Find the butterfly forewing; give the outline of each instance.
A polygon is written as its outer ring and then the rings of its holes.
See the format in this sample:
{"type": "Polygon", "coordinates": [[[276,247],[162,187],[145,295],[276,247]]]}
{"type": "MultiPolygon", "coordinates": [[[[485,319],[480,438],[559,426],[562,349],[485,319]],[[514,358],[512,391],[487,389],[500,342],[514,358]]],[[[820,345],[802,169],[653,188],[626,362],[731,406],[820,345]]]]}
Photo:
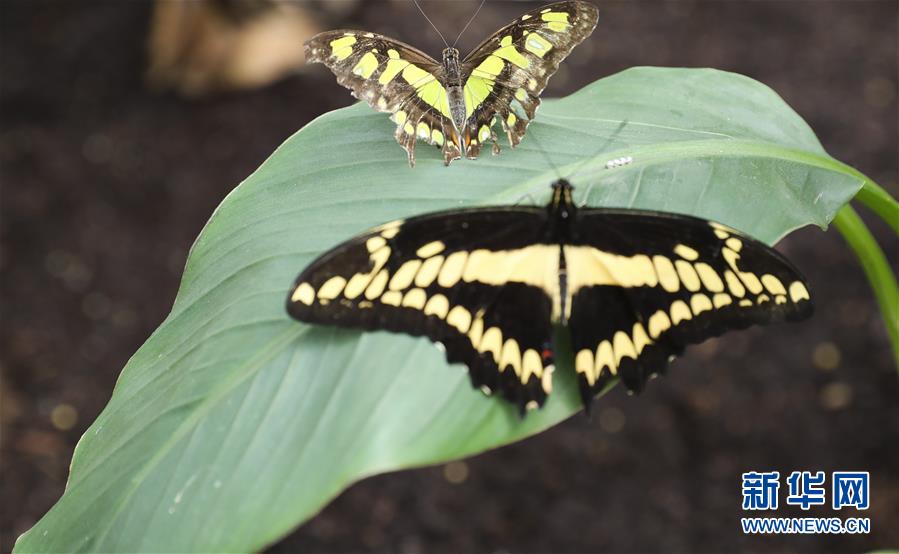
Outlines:
{"type": "Polygon", "coordinates": [[[806,318],[813,309],[805,282],[796,269],[775,250],[728,227],[692,217],[661,213],[614,210],[581,210],[571,245],[565,247],[570,311],[568,322],[585,406],[611,376],[619,376],[629,389],[639,391],[651,375],[663,372],[670,357],[681,353],[688,344],[698,343],[732,329],[742,329],[750,325],[806,318]]]}
{"type": "Polygon", "coordinates": [[[438,213],[386,224],[349,241],[320,257],[300,274],[288,300],[288,313],[301,321],[372,330],[385,330],[426,337],[444,346],[448,360],[467,365],[473,385],[489,393],[498,392],[522,408],[542,405],[551,388],[552,354],[551,346],[553,299],[558,278],[559,245],[539,244],[538,238],[546,220],[545,210],[533,208],[504,208],[438,213]]]}
{"type": "Polygon", "coordinates": [[[492,129],[495,118],[500,120],[513,147],[519,143],[540,102],[539,97],[549,80],[572,49],[592,33],[598,21],[598,10],[594,4],[580,1],[567,1],[552,4],[530,11],[492,35],[476,48],[464,61],[466,107],[468,118],[466,138],[475,154],[486,140],[495,140],[492,129]]]}

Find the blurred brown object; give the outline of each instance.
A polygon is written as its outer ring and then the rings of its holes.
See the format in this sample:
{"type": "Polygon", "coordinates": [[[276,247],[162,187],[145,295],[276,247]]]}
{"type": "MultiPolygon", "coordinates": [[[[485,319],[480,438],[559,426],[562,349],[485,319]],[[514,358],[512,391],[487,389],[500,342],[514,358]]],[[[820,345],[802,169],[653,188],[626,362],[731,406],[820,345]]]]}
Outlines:
{"type": "Polygon", "coordinates": [[[266,85],[300,68],[304,64],[303,42],[320,30],[308,7],[292,2],[272,0],[155,0],[149,39],[149,67],[147,75],[149,83],[157,89],[172,90],[184,96],[194,97],[221,91],[254,88],[266,85]]]}

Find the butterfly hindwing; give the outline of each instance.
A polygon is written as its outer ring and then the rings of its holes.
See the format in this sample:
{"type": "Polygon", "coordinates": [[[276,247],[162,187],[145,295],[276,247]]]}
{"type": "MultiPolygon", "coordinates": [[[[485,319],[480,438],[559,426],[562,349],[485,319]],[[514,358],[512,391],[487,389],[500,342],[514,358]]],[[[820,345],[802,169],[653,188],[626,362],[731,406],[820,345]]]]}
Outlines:
{"type": "Polygon", "coordinates": [[[499,119],[513,147],[520,142],[540,103],[540,96],[548,81],[571,50],[591,34],[597,24],[598,12],[596,6],[588,2],[572,0],[552,4],[530,11],[492,35],[476,48],[464,61],[465,94],[468,123],[465,139],[473,153],[468,157],[476,157],[480,148],[486,140],[496,140],[492,130],[495,118],[499,119]]]}
{"type": "Polygon", "coordinates": [[[558,245],[535,245],[546,214],[543,209],[510,207],[506,208],[437,213],[389,223],[345,242],[316,260],[299,275],[288,301],[288,313],[301,321],[371,330],[385,330],[425,337],[444,346],[448,360],[468,365],[472,384],[488,392],[498,392],[522,408],[542,405],[551,389],[552,355],[551,344],[552,291],[557,279],[558,245]]]}
{"type": "Polygon", "coordinates": [[[395,137],[407,152],[410,164],[414,165],[414,152],[416,140],[421,140],[442,149],[446,163],[460,157],[458,138],[454,136],[447,95],[443,82],[444,67],[426,54],[409,45],[378,34],[351,30],[338,30],[318,34],[305,44],[307,62],[324,64],[335,73],[338,83],[350,89],[355,97],[366,102],[374,109],[391,114],[391,118],[397,125],[395,137]]]}
{"type": "Polygon", "coordinates": [[[572,244],[565,249],[571,306],[568,320],[585,406],[612,375],[618,375],[629,389],[639,391],[651,375],[663,372],[671,356],[679,355],[687,345],[700,342],[733,329],[742,329],[751,325],[806,318],[813,310],[806,284],[796,269],[777,251],[726,226],[693,217],[652,212],[587,209],[579,212],[572,244]]]}

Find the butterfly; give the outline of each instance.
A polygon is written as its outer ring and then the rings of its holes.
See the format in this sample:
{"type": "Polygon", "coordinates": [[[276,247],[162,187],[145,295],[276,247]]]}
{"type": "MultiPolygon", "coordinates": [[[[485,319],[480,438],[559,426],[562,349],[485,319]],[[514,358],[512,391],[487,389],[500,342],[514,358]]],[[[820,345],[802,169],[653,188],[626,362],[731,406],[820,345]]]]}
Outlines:
{"type": "Polygon", "coordinates": [[[564,58],[594,30],[599,12],[592,3],[577,0],[552,3],[526,13],[485,40],[463,60],[455,47],[446,47],[440,63],[414,47],[376,33],[348,30],[336,30],[318,34],[305,43],[306,62],[323,63],[335,73],[338,82],[378,111],[390,113],[396,125],[395,138],[407,152],[410,166],[414,166],[416,141],[421,140],[442,149],[445,165],[462,157],[477,158],[483,145],[490,140],[494,155],[500,151],[494,127],[497,118],[505,130],[512,148],[519,144],[540,103],[540,95],[564,58]]]}
{"type": "Polygon", "coordinates": [[[649,377],[663,373],[671,357],[682,354],[686,346],[734,329],[783,320],[799,320],[812,315],[812,304],[807,284],[797,270],[777,251],[725,225],[685,215],[627,209],[577,208],[572,200],[572,184],[562,179],[553,184],[553,195],[548,207],[506,206],[443,211],[391,222],[352,238],[320,256],[300,273],[287,299],[287,312],[299,321],[369,330],[384,330],[425,337],[442,345],[449,362],[467,365],[472,385],[488,394],[497,393],[518,406],[521,413],[543,405],[552,388],[554,365],[553,324],[565,325],[570,332],[581,397],[587,411],[595,395],[616,375],[630,390],[639,392],[649,377]]]}

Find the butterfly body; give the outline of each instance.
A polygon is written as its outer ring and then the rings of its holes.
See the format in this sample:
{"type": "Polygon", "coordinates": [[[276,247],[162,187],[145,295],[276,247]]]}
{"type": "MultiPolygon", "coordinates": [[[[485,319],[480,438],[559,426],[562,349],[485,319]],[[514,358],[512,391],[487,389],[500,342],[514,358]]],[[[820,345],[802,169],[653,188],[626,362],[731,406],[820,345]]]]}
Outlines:
{"type": "Polygon", "coordinates": [[[554,367],[553,325],[568,327],[584,408],[612,377],[619,377],[630,390],[639,391],[650,376],[664,372],[670,357],[681,354],[686,346],[733,329],[742,329],[752,324],[807,318],[813,309],[806,284],[798,272],[777,251],[724,225],[688,216],[637,210],[575,207],[569,182],[561,180],[553,184],[553,196],[547,207],[507,206],[436,212],[382,225],[345,242],[319,257],[300,273],[287,301],[288,313],[300,321],[424,336],[443,345],[448,361],[467,365],[473,385],[491,394],[497,392],[523,410],[542,405],[551,392],[554,367]]]}
{"type": "Polygon", "coordinates": [[[459,51],[452,47],[448,47],[443,52],[443,67],[445,74],[444,80],[446,87],[448,103],[455,134],[454,136],[458,135],[460,129],[464,129],[466,118],[466,108],[464,95],[462,69],[460,64],[459,51]]]}
{"type": "Polygon", "coordinates": [[[339,83],[349,88],[356,97],[367,102],[376,110],[389,113],[396,124],[395,138],[406,151],[410,165],[415,165],[415,143],[420,140],[442,149],[445,165],[462,157],[477,158],[483,145],[490,141],[494,153],[500,152],[494,127],[498,121],[513,147],[520,142],[540,103],[540,96],[550,77],[573,48],[591,34],[597,23],[598,11],[593,4],[579,0],[567,0],[532,10],[490,36],[462,60],[458,49],[447,47],[440,62],[408,44],[374,33],[352,30],[329,31],[315,36],[306,43],[306,62],[324,64],[334,72],[339,83]]]}

